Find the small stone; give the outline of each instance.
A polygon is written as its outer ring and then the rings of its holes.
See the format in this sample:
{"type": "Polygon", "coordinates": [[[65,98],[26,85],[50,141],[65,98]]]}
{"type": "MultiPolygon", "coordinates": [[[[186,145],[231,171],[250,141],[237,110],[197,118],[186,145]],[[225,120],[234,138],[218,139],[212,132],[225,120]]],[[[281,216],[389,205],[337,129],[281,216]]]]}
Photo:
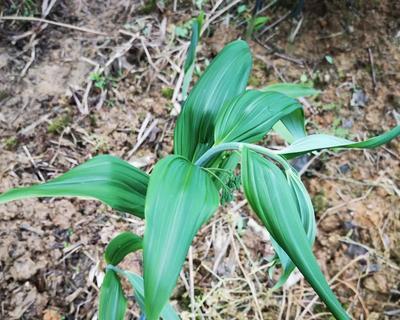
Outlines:
{"type": "Polygon", "coordinates": [[[366,94],[363,90],[356,89],[353,93],[350,103],[351,106],[354,107],[365,107],[368,101],[368,98],[366,94]]]}
{"type": "Polygon", "coordinates": [[[346,174],[350,169],[350,168],[349,164],[345,163],[347,164],[340,165],[339,170],[342,174],[346,174]]]}
{"type": "Polygon", "coordinates": [[[347,120],[343,120],[342,125],[343,128],[348,129],[352,128],[353,126],[353,120],[351,119],[345,119],[347,120]]]}

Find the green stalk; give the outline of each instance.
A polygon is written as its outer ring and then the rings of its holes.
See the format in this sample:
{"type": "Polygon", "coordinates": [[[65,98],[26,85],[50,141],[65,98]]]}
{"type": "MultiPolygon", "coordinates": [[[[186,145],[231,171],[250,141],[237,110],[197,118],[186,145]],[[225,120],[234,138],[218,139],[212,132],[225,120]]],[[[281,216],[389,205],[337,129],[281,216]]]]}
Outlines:
{"type": "Polygon", "coordinates": [[[201,167],[206,165],[217,156],[221,153],[225,151],[232,151],[236,150],[241,151],[242,148],[245,147],[256,152],[264,155],[281,164],[284,169],[291,169],[290,165],[289,165],[285,159],[278,155],[272,150],[261,146],[248,143],[234,142],[230,142],[228,143],[224,143],[216,145],[205,152],[195,163],[197,165],[201,167]]]}
{"type": "Polygon", "coordinates": [[[215,145],[204,153],[194,164],[201,167],[206,165],[207,164],[221,153],[225,151],[229,151],[238,150],[240,151],[241,147],[241,143],[234,142],[230,143],[224,143],[217,145],[215,145]]]}

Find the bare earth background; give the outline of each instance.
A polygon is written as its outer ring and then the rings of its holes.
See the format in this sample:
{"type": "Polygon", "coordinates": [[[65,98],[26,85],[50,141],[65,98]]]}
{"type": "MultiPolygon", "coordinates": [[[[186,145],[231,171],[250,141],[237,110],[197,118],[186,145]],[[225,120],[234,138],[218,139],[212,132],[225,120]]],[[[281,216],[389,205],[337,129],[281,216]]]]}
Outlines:
{"type": "MultiPolygon", "coordinates": [[[[171,152],[174,125],[179,104],[178,83],[190,34],[190,19],[198,14],[201,3],[210,25],[202,37],[198,54],[199,74],[225,43],[246,35],[246,24],[255,1],[161,1],[155,6],[127,0],[89,1],[4,1],[0,2],[0,15],[34,16],[65,24],[61,26],[29,21],[0,20],[0,191],[49,179],[97,154],[108,153],[116,155],[149,172],[156,160],[171,152]]],[[[254,56],[254,68],[250,81],[250,87],[260,87],[279,81],[310,83],[322,91],[319,97],[305,101],[308,132],[324,132],[354,139],[363,139],[387,130],[400,122],[400,1],[325,1],[307,0],[301,22],[290,17],[249,42],[254,56]]],[[[303,180],[311,194],[317,215],[319,230],[314,250],[323,270],[341,301],[355,319],[400,319],[400,142],[398,138],[384,147],[370,151],[327,152],[298,162],[304,171],[303,180]]],[[[130,230],[143,235],[144,223],[135,218],[115,212],[97,202],[72,199],[37,199],[20,201],[0,206],[0,319],[95,319],[98,293],[104,266],[102,255],[107,242],[120,231],[130,230]]],[[[256,319],[258,309],[265,319],[332,319],[301,276],[295,274],[283,289],[273,292],[271,288],[279,275],[278,270],[271,270],[271,279],[268,275],[268,261],[273,254],[268,235],[238,193],[237,200],[220,210],[208,225],[203,228],[193,243],[194,309],[199,319],[256,319]]],[[[189,269],[187,263],[171,300],[186,320],[191,313],[189,269]]],[[[269,26],[286,14],[291,6],[290,1],[284,1],[279,5],[273,5],[261,14],[270,18],[269,26]]],[[[141,254],[134,254],[122,264],[127,269],[141,272],[141,254]]],[[[136,319],[139,314],[131,294],[128,319],[136,319]]],[[[264,143],[277,146],[283,142],[271,135],[264,143]]]]}

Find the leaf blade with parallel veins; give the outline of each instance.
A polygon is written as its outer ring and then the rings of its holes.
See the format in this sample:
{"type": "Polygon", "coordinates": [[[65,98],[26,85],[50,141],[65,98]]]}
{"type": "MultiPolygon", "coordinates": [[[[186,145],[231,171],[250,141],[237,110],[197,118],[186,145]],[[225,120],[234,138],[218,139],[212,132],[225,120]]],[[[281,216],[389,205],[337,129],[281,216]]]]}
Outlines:
{"type": "Polygon", "coordinates": [[[107,155],[94,157],[94,158],[72,169],[66,173],[46,183],[20,188],[13,189],[0,195],[0,203],[26,198],[39,197],[80,197],[97,199],[109,205],[113,208],[117,210],[130,213],[144,219],[144,206],[148,181],[148,175],[124,161],[115,157],[107,155]]]}
{"type": "Polygon", "coordinates": [[[115,266],[119,264],[125,257],[125,256],[138,250],[142,248],[142,238],[138,236],[131,232],[123,232],[118,235],[110,241],[106,248],[104,255],[105,260],[107,264],[110,264],[115,266]]]}
{"type": "Polygon", "coordinates": [[[194,161],[213,145],[213,139],[214,129],[217,113],[224,103],[232,99],[236,96],[244,92],[249,76],[252,64],[252,60],[249,48],[246,42],[238,40],[227,45],[216,57],[200,78],[190,93],[184,104],[182,111],[178,118],[174,134],[174,153],[183,156],[189,160],[194,161]]]}
{"type": "Polygon", "coordinates": [[[119,279],[115,271],[111,270],[107,270],[100,289],[99,306],[99,320],[123,320],[125,315],[127,304],[127,300],[124,293],[119,279]]]}
{"type": "Polygon", "coordinates": [[[146,201],[146,224],[143,247],[144,251],[144,274],[146,315],[149,320],[157,319],[162,309],[167,302],[175,285],[190,245],[199,228],[208,220],[219,204],[219,195],[214,183],[207,173],[187,160],[180,156],[170,156],[157,163],[151,175],[146,201]]]}
{"type": "Polygon", "coordinates": [[[218,144],[229,142],[256,142],[262,139],[271,129],[275,123],[285,116],[297,110],[301,110],[303,106],[296,100],[276,92],[263,92],[254,90],[250,90],[239,96],[233,100],[225,104],[218,114],[215,130],[215,143],[218,144]]]}
{"type": "MultiPolygon", "coordinates": [[[[134,289],[134,293],[136,298],[136,300],[140,307],[143,312],[145,312],[145,305],[144,286],[144,282],[142,277],[133,272],[126,271],[115,267],[110,267],[115,271],[121,275],[125,276],[129,281],[134,289]]],[[[160,314],[163,320],[179,320],[180,318],[176,311],[170,303],[165,305],[160,314]]]]}
{"type": "MultiPolygon", "coordinates": [[[[282,137],[290,143],[296,140],[306,136],[305,127],[305,123],[304,114],[303,110],[297,110],[292,113],[285,116],[275,125],[273,129],[282,137]]],[[[261,91],[268,92],[278,92],[288,96],[292,98],[296,98],[314,96],[318,95],[320,91],[317,90],[309,86],[303,84],[285,83],[277,83],[268,86],[261,89],[261,91]]]]}
{"type": "Polygon", "coordinates": [[[325,279],[312,252],[310,245],[299,214],[297,210],[295,197],[285,176],[277,166],[256,153],[245,148],[242,149],[242,174],[243,186],[247,200],[254,211],[262,221],[273,238],[286,253],[297,267],[327,306],[330,311],[339,319],[349,319],[347,314],[342,307],[330,288],[325,279]]]}
{"type": "Polygon", "coordinates": [[[382,145],[399,136],[400,136],[400,125],[387,132],[364,141],[357,142],[324,134],[318,134],[310,135],[301,139],[297,140],[287,147],[276,152],[289,159],[314,151],[324,149],[338,148],[361,149],[368,149],[377,147],[382,145]]]}

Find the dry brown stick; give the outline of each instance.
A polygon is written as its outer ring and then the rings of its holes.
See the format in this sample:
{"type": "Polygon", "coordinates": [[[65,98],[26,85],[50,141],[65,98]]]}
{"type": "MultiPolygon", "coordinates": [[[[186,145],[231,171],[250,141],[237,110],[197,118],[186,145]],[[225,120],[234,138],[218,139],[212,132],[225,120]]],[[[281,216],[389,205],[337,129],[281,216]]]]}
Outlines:
{"type": "Polygon", "coordinates": [[[27,134],[33,130],[39,125],[42,123],[47,121],[49,117],[54,113],[52,112],[48,113],[50,114],[46,114],[40,118],[36,121],[26,127],[22,129],[17,133],[25,135],[27,134]]]}
{"type": "MultiPolygon", "coordinates": [[[[355,264],[359,261],[367,258],[368,256],[368,252],[367,254],[361,255],[357,257],[351,261],[338,272],[335,276],[331,278],[328,282],[332,289],[338,285],[332,285],[348,268],[355,264]]],[[[299,319],[304,319],[304,317],[311,309],[318,299],[318,298],[317,294],[312,300],[305,308],[301,314],[300,313],[299,319]]]]}
{"type": "Polygon", "coordinates": [[[229,234],[231,241],[231,245],[238,264],[241,271],[248,285],[254,301],[255,305],[255,312],[256,318],[262,320],[263,318],[259,302],[257,297],[257,293],[253,283],[248,274],[244,268],[240,260],[239,251],[235,244],[235,240],[233,235],[234,233],[233,229],[229,224],[229,228],[230,232],[229,234]]]}
{"type": "Polygon", "coordinates": [[[294,42],[295,38],[299,31],[304,20],[304,16],[303,14],[301,18],[298,22],[296,26],[296,27],[292,33],[289,38],[289,42],[294,42]]]}
{"type": "Polygon", "coordinates": [[[24,104],[20,110],[10,122],[11,125],[14,124],[14,123],[21,115],[22,114],[24,113],[27,106],[31,104],[31,100],[28,100],[28,101],[24,103],[24,104]]]}
{"type": "Polygon", "coordinates": [[[194,284],[194,280],[193,261],[193,251],[192,246],[190,246],[189,251],[188,257],[189,263],[189,286],[190,290],[189,291],[191,308],[192,318],[194,320],[196,319],[195,312],[195,303],[194,284]]]}
{"type": "Polygon", "coordinates": [[[272,1],[256,13],[259,15],[264,12],[277,3],[277,0],[272,0],[272,1]]]}
{"type": "Polygon", "coordinates": [[[291,312],[290,312],[292,304],[293,304],[292,299],[293,301],[292,292],[293,291],[289,291],[288,293],[287,306],[286,311],[286,315],[285,320],[290,320],[290,318],[291,312]]]}
{"type": "Polygon", "coordinates": [[[55,4],[56,4],[57,0],[47,0],[43,0],[42,5],[42,18],[45,18],[51,11],[55,4]],[[48,2],[50,1],[50,3],[48,2]]]}
{"type": "Polygon", "coordinates": [[[127,159],[129,159],[138,149],[139,148],[154,129],[156,126],[158,122],[158,121],[156,118],[150,125],[148,129],[144,132],[143,136],[139,139],[138,140],[134,147],[129,151],[127,155],[127,159]]]}
{"type": "Polygon", "coordinates": [[[180,277],[185,287],[188,292],[190,291],[190,287],[188,282],[186,278],[184,270],[182,269],[180,273],[180,277]]]}
{"type": "Polygon", "coordinates": [[[23,149],[32,165],[37,171],[39,177],[42,182],[45,182],[45,180],[42,174],[36,164],[36,163],[30,153],[25,144],[23,147],[23,149]]]}
{"type": "Polygon", "coordinates": [[[266,43],[264,43],[268,41],[269,40],[265,40],[265,42],[262,42],[255,34],[254,39],[260,46],[261,46],[265,49],[266,49],[268,54],[272,54],[272,55],[277,57],[302,66],[306,65],[305,64],[305,62],[303,60],[292,57],[278,51],[282,51],[275,46],[271,46],[266,43]]]}
{"type": "Polygon", "coordinates": [[[331,213],[333,213],[340,209],[349,205],[363,200],[367,198],[373,189],[374,188],[370,188],[363,196],[356,198],[353,199],[340,204],[329,208],[322,214],[317,223],[317,227],[325,217],[331,213]]]}
{"type": "Polygon", "coordinates": [[[299,59],[294,58],[282,53],[276,52],[273,55],[277,57],[288,61],[302,66],[304,65],[304,61],[299,59]]]}
{"type": "Polygon", "coordinates": [[[32,43],[31,54],[31,56],[29,60],[26,64],[21,72],[20,76],[21,78],[24,77],[30,66],[31,66],[35,59],[36,53],[36,46],[38,42],[37,40],[32,43]]]}
{"type": "Polygon", "coordinates": [[[280,308],[279,314],[278,316],[278,320],[282,320],[283,318],[284,311],[286,306],[286,291],[287,290],[283,289],[283,293],[282,302],[280,308]]]}
{"type": "Polygon", "coordinates": [[[319,152],[311,158],[304,166],[300,169],[299,174],[301,176],[304,174],[315,160],[318,159],[321,154],[321,152],[319,152]]]}
{"type": "Polygon", "coordinates": [[[340,280],[342,279],[337,279],[336,281],[344,285],[350,289],[355,294],[359,301],[363,310],[364,314],[366,318],[367,320],[369,315],[368,309],[367,309],[364,301],[356,288],[346,281],[340,280]]]}
{"type": "Polygon", "coordinates": [[[285,20],[290,16],[291,12],[292,11],[288,11],[286,14],[270,25],[266,26],[259,34],[260,35],[264,34],[264,33],[273,28],[285,20]]]}
{"type": "MultiPolygon", "coordinates": [[[[242,240],[238,233],[236,229],[235,228],[234,233],[235,237],[238,241],[244,252],[248,260],[251,264],[251,268],[253,271],[255,263],[251,257],[250,253],[248,249],[242,240]]],[[[248,275],[254,275],[254,278],[257,283],[258,286],[261,287],[261,283],[257,275],[257,273],[252,273],[252,272],[248,275]]]]}
{"type": "Polygon", "coordinates": [[[369,58],[371,66],[371,71],[373,86],[374,90],[376,90],[377,84],[376,78],[376,74],[374,65],[374,61],[373,57],[372,50],[373,49],[369,48],[368,49],[369,58]]]}
{"type": "Polygon", "coordinates": [[[99,31],[98,31],[83,27],[79,27],[63,23],[53,21],[45,19],[32,17],[12,16],[2,16],[4,17],[0,17],[0,20],[13,20],[24,21],[39,22],[53,25],[78,31],[95,34],[105,36],[110,36],[109,34],[99,31]]]}
{"type": "Polygon", "coordinates": [[[232,1],[230,4],[223,8],[219,11],[213,16],[211,16],[216,10],[220,5],[223,2],[221,1],[220,1],[215,5],[210,14],[206,19],[201,30],[200,34],[203,34],[210,24],[224,13],[234,6],[234,5],[238,4],[241,0],[234,0],[236,1],[232,1]]]}

